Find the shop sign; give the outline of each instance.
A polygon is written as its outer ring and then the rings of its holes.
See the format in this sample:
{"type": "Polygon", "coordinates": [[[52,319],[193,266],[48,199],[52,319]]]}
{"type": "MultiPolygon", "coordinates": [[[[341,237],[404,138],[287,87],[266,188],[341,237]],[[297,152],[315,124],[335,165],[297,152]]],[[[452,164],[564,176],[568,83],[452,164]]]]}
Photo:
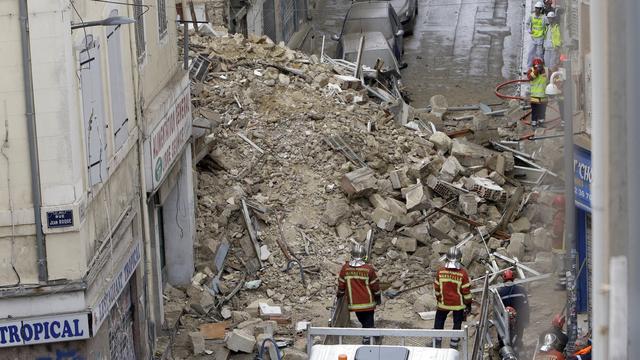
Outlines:
{"type": "Polygon", "coordinates": [[[70,210],[50,211],[46,211],[47,223],[47,227],[52,228],[73,227],[73,210],[69,209],[70,210]]]}
{"type": "Polygon", "coordinates": [[[74,314],[64,314],[12,320],[0,322],[0,347],[7,347],[48,343],[86,339],[90,337],[88,313],[78,313],[74,314]]]}
{"type": "Polygon", "coordinates": [[[162,181],[173,163],[180,153],[184,145],[189,140],[192,131],[191,127],[192,121],[190,91],[190,86],[183,88],[162,119],[152,131],[148,140],[151,170],[151,185],[152,189],[156,189],[162,181]]]}
{"type": "Polygon", "coordinates": [[[92,327],[94,334],[96,333],[102,323],[108,315],[114,303],[115,303],[125,287],[128,286],[128,282],[140,262],[142,255],[142,249],[141,242],[137,241],[119,272],[114,277],[107,290],[93,308],[92,311],[92,327]]]}
{"type": "Polygon", "coordinates": [[[589,211],[591,210],[591,194],[590,190],[592,181],[592,176],[591,155],[590,151],[577,147],[576,146],[574,153],[574,183],[575,201],[577,206],[589,211]]]}

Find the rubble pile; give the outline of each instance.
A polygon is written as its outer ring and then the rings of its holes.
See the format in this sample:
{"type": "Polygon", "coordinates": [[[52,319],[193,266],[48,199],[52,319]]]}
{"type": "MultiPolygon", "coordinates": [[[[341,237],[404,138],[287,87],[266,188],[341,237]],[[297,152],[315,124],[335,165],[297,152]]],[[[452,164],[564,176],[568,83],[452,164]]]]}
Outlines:
{"type": "MultiPolygon", "coordinates": [[[[484,274],[490,251],[526,262],[535,261],[537,251],[548,251],[551,235],[542,225],[550,223],[555,211],[550,207],[552,192],[532,191],[514,177],[518,161],[513,152],[488,148],[471,141],[482,133],[482,143],[500,139],[497,131],[468,133],[467,138],[448,136],[446,132],[461,128],[448,126],[447,101],[441,96],[432,98],[431,111],[409,108],[408,126],[399,125],[388,104],[377,102],[360,83],[312,57],[291,50],[264,37],[224,36],[191,38],[191,58],[205,57],[212,63],[202,82],[193,83],[194,116],[210,122],[214,130],[207,138],[207,154],[198,165],[196,271],[190,285],[180,289],[169,287],[165,290],[167,323],[175,325],[172,356],[183,359],[194,354],[216,354],[216,359],[226,359],[231,354],[254,353],[266,337],[275,337],[289,358],[299,358],[306,345],[300,334],[304,320],[325,327],[336,290],[337,273],[347,259],[352,242],[367,243],[383,289],[400,291],[424,283],[429,284],[442,256],[450,246],[460,245],[464,255],[463,262],[474,279],[484,274]],[[432,123],[436,130],[422,129],[420,124],[432,123]]],[[[386,300],[378,314],[383,321],[411,323],[419,313],[436,309],[430,285],[397,298],[386,300]]],[[[471,110],[475,130],[496,121],[471,110]]],[[[498,258],[503,267],[509,263],[498,258]]]]}

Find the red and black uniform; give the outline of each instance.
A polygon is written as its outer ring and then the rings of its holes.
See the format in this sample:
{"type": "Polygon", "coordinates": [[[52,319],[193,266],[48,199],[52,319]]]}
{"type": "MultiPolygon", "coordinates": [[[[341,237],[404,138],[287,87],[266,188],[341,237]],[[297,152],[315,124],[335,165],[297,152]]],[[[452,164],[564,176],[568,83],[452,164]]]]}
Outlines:
{"type": "MultiPolygon", "coordinates": [[[[461,329],[462,323],[464,319],[464,314],[465,308],[470,308],[472,299],[469,276],[466,270],[462,268],[458,269],[441,267],[438,271],[434,283],[434,288],[437,301],[437,310],[434,325],[434,329],[443,329],[448,313],[452,310],[454,323],[453,328],[455,330],[461,329]]],[[[457,348],[459,339],[453,337],[450,344],[452,348],[457,348]]],[[[440,348],[441,339],[436,339],[436,346],[440,348]]]]}
{"type": "Polygon", "coordinates": [[[560,352],[558,350],[552,349],[548,351],[540,352],[536,353],[534,360],[565,360],[565,356],[560,352]]]}
{"type": "Polygon", "coordinates": [[[373,266],[369,264],[364,264],[357,266],[353,266],[346,262],[340,271],[338,281],[338,294],[347,296],[349,311],[356,312],[356,315],[364,328],[374,328],[374,311],[381,298],[381,294],[377,275],[373,266]]]}

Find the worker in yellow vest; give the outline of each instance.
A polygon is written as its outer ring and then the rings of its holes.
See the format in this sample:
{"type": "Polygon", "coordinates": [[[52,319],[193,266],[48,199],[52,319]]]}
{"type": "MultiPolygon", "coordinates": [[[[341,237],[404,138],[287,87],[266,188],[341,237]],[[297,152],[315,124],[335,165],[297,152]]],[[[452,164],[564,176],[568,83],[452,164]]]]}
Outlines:
{"type": "Polygon", "coordinates": [[[557,70],[560,50],[562,44],[562,40],[558,18],[555,12],[551,11],[546,15],[548,22],[547,28],[545,33],[544,46],[544,57],[545,65],[553,72],[557,70]]]}
{"type": "Polygon", "coordinates": [[[544,127],[547,101],[548,101],[545,91],[546,87],[548,84],[548,71],[544,65],[544,59],[537,57],[533,61],[533,67],[527,72],[527,76],[530,81],[530,93],[531,115],[531,126],[535,128],[538,127],[544,127]]]}
{"type": "Polygon", "coordinates": [[[527,20],[527,28],[531,37],[531,41],[528,54],[527,66],[531,68],[534,57],[544,58],[544,48],[543,46],[546,30],[548,23],[546,16],[543,14],[544,4],[542,1],[537,1],[534,7],[534,12],[527,20]]]}

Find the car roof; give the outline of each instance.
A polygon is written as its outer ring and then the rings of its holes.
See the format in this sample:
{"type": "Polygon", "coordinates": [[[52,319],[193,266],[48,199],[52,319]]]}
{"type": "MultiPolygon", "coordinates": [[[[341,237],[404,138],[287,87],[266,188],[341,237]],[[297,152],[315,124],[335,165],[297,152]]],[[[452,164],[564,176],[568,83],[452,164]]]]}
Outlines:
{"type": "Polygon", "coordinates": [[[374,1],[372,2],[359,2],[353,3],[351,7],[347,16],[347,20],[351,19],[374,18],[378,18],[382,17],[387,18],[388,14],[387,10],[391,5],[386,1],[374,1]]]}

